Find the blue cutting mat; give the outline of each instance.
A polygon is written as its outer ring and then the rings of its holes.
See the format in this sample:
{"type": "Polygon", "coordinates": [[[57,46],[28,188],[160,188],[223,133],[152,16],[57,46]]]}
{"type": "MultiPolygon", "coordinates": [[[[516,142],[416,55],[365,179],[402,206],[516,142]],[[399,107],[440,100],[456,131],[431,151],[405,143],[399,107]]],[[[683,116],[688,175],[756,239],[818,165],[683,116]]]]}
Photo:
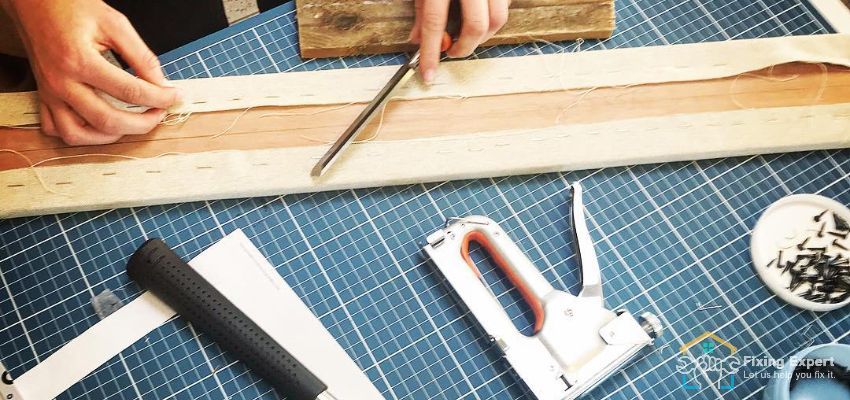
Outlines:
{"type": "MultiPolygon", "coordinates": [[[[815,192],[850,203],[850,151],[818,152],[604,169],[600,170],[301,195],[193,203],[0,221],[0,312],[0,354],[4,363],[18,376],[98,321],[89,303],[92,296],[107,288],[128,302],[140,294],[124,273],[125,260],[146,237],[161,237],[188,259],[235,228],[243,229],[388,399],[528,399],[528,394],[453,301],[419,251],[423,240],[448,217],[483,213],[501,222],[555,286],[576,291],[577,271],[569,237],[567,181],[582,179],[586,190],[587,214],[602,268],[608,307],[658,313],[669,329],[657,347],[591,393],[591,399],[759,398],[765,378],[738,379],[733,390],[716,389],[704,376],[697,379],[703,390],[684,391],[675,369],[679,346],[710,330],[738,347],[739,355],[784,357],[809,343],[850,342],[850,309],[817,315],[789,307],[768,293],[749,268],[748,232],[765,206],[790,193],[815,192]]],[[[107,399],[276,399],[272,389],[182,320],[173,320],[127,349],[65,394],[61,398],[107,399]]],[[[826,24],[802,0],[617,0],[618,30],[610,41],[585,43],[580,50],[828,32],[826,24]]],[[[163,56],[164,66],[170,78],[184,78],[366,66],[401,62],[401,55],[309,61],[298,59],[293,8],[290,3],[163,56]]],[[[483,49],[477,56],[519,55],[571,50],[553,44],[483,49]]],[[[512,291],[501,296],[519,325],[527,328],[529,319],[512,291]]]]}

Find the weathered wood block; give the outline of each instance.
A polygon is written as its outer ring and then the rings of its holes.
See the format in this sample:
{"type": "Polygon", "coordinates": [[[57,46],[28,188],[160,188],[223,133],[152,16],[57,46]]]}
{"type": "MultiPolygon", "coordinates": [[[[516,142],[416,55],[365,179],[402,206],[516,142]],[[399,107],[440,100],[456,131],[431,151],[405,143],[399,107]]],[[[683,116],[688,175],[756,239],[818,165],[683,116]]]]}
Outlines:
{"type": "MultiPolygon", "coordinates": [[[[415,51],[416,46],[408,43],[408,37],[414,21],[414,0],[296,0],[301,54],[303,58],[315,58],[411,51],[415,51]]],[[[483,45],[513,44],[541,40],[549,41],[608,38],[615,28],[614,0],[513,0],[508,21],[496,36],[483,45]]]]}

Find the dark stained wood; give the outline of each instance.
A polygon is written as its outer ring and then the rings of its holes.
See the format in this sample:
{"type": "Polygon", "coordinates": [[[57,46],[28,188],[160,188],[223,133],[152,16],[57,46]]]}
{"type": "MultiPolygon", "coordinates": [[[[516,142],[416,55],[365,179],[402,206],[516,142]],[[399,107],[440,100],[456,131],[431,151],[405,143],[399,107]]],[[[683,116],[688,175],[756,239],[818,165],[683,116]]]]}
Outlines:
{"type": "MultiPolygon", "coordinates": [[[[414,0],[296,0],[301,54],[303,58],[315,58],[411,51],[417,47],[407,42],[413,24],[414,14],[414,0]]],[[[509,20],[503,29],[484,45],[510,44],[544,40],[548,41],[608,38],[615,28],[614,0],[514,0],[511,6],[509,20]]]]}

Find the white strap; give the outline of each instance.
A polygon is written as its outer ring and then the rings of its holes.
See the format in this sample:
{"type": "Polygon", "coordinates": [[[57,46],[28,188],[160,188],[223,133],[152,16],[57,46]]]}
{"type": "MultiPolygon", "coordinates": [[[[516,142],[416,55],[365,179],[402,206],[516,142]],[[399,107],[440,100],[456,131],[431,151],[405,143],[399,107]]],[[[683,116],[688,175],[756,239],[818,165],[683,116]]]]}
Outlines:
{"type": "Polygon", "coordinates": [[[51,399],[57,396],[82,379],[101,365],[170,319],[176,313],[150,292],[146,292],[90,328],[14,381],[22,399],[29,400],[51,399]]]}
{"type": "MultiPolygon", "coordinates": [[[[365,400],[382,399],[381,395],[352,360],[244,234],[238,229],[207,249],[189,262],[208,281],[323,381],[338,400],[365,400]]],[[[0,391],[4,399],[43,400],[54,398],[88,375],[101,365],[173,317],[176,312],[149,292],[145,293],[96,324],[8,385],[0,381],[0,391]]],[[[0,374],[5,371],[0,364],[0,374]]]]}
{"type": "Polygon", "coordinates": [[[843,0],[810,0],[810,2],[817,10],[821,15],[832,27],[837,33],[850,33],[850,8],[841,1],[843,0]]]}

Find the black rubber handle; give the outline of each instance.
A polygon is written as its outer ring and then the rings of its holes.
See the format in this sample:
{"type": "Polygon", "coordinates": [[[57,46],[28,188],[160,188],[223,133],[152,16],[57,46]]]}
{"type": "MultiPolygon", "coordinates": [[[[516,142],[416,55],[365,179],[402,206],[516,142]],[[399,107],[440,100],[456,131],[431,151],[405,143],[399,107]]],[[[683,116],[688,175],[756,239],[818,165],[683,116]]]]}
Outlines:
{"type": "Polygon", "coordinates": [[[297,400],[314,400],[328,387],[314,375],[225,297],[193,268],[177,256],[165,243],[158,239],[152,239],[145,242],[131,257],[127,266],[128,275],[145,289],[149,290],[216,342],[225,350],[246,364],[250,369],[269,383],[288,399],[297,400]]]}

